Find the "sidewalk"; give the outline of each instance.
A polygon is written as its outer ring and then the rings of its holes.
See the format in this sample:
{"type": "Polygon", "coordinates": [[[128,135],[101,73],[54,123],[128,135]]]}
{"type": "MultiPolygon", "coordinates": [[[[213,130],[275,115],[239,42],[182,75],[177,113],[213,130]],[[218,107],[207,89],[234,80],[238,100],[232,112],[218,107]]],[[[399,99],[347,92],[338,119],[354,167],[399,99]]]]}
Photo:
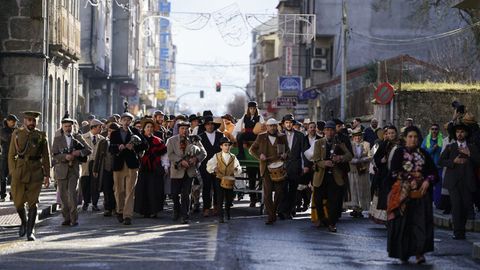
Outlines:
{"type": "MultiPolygon", "coordinates": [[[[451,230],[452,230],[452,218],[450,214],[448,215],[443,214],[442,211],[436,210],[434,210],[434,224],[438,227],[445,228],[451,230]]],[[[476,217],[475,220],[467,220],[466,229],[467,231],[472,232],[480,232],[480,217],[478,213],[476,213],[476,217]]],[[[474,242],[473,244],[472,257],[478,259],[480,259],[480,242],[474,242]]]]}
{"type": "MultiPolygon", "coordinates": [[[[59,208],[56,202],[56,192],[52,185],[47,189],[42,189],[39,200],[38,209],[38,220],[44,219],[53,213],[59,208]]],[[[0,202],[0,227],[12,227],[20,225],[20,220],[16,211],[13,205],[13,202],[9,200],[9,196],[8,195],[5,202],[0,202]]],[[[10,190],[8,186],[6,190],[10,190]]]]}

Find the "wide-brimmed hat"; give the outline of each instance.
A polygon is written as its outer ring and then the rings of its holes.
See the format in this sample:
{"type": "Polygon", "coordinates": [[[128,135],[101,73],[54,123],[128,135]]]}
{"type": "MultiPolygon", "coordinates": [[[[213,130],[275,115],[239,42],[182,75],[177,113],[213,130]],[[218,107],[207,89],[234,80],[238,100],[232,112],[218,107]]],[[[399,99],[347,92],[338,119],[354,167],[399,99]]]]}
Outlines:
{"type": "Polygon", "coordinates": [[[453,127],[453,131],[455,132],[460,129],[460,130],[464,130],[465,131],[468,133],[469,133],[470,129],[465,123],[456,123],[453,127]]]}
{"type": "Polygon", "coordinates": [[[279,123],[276,119],[272,118],[271,118],[267,120],[266,125],[278,125],[279,123]]]}
{"type": "Polygon", "coordinates": [[[204,117],[208,116],[212,116],[213,118],[213,114],[211,110],[205,110],[204,112],[203,110],[202,116],[204,117]]]}
{"type": "Polygon", "coordinates": [[[327,121],[324,128],[327,129],[325,128],[329,128],[336,129],[336,122],[334,121],[327,121]]]}
{"type": "Polygon", "coordinates": [[[169,115],[166,119],[167,123],[168,122],[174,121],[175,117],[175,115],[169,115]]]}
{"type": "Polygon", "coordinates": [[[153,124],[151,125],[155,126],[155,121],[151,118],[143,118],[141,121],[142,131],[148,123],[153,124]]]}
{"type": "Polygon", "coordinates": [[[362,136],[363,134],[363,132],[361,128],[359,127],[356,128],[351,131],[351,135],[352,137],[355,136],[362,136]]]}
{"type": "Polygon", "coordinates": [[[219,144],[220,145],[227,143],[231,145],[233,144],[232,140],[231,142],[230,139],[226,137],[222,137],[221,139],[220,137],[219,144]]]}
{"type": "Polygon", "coordinates": [[[220,128],[221,124],[222,123],[215,122],[213,118],[213,116],[205,116],[207,117],[203,117],[203,125],[208,125],[206,124],[212,123],[214,126],[215,131],[216,129],[220,128]]]}
{"type": "Polygon", "coordinates": [[[292,114],[288,114],[283,117],[281,123],[282,121],[282,125],[285,121],[289,121],[294,122],[295,120],[293,115],[292,114]]]}
{"type": "Polygon", "coordinates": [[[467,125],[469,125],[476,124],[477,122],[475,117],[472,113],[468,112],[467,111],[463,117],[462,122],[467,125]]]}

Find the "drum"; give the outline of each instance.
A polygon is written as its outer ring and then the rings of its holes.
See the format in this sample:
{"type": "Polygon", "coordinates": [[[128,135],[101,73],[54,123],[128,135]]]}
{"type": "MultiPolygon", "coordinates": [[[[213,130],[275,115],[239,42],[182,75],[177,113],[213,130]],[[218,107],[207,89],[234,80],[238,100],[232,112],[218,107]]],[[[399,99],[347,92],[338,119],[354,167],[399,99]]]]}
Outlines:
{"type": "Polygon", "coordinates": [[[286,171],[284,167],[284,163],[280,161],[276,161],[278,162],[274,162],[268,165],[267,168],[269,172],[271,180],[274,181],[278,182],[280,181],[284,181],[286,177],[286,171]]]}
{"type": "Polygon", "coordinates": [[[220,185],[222,188],[229,189],[233,189],[234,187],[235,181],[235,177],[227,176],[223,176],[225,177],[222,177],[220,185]]]}

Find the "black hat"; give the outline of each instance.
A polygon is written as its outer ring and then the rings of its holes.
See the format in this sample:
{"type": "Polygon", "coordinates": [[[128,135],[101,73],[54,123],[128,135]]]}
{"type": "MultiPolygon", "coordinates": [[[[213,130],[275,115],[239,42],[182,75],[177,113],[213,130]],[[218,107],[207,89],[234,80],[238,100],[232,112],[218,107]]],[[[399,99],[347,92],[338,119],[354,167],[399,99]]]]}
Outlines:
{"type": "Polygon", "coordinates": [[[462,123],[458,123],[453,126],[453,132],[455,132],[460,129],[461,130],[463,130],[467,132],[467,134],[470,130],[470,129],[466,124],[462,123]]]}
{"type": "Polygon", "coordinates": [[[209,116],[212,116],[213,118],[213,114],[212,111],[208,110],[203,111],[203,115],[202,113],[203,117],[209,116]]]}
{"type": "Polygon", "coordinates": [[[96,117],[95,115],[90,115],[87,117],[87,121],[88,119],[89,121],[97,118],[96,117]]]}
{"type": "Polygon", "coordinates": [[[156,110],[155,112],[154,110],[153,116],[161,115],[165,115],[162,111],[158,110],[156,110]]]}
{"type": "Polygon", "coordinates": [[[329,128],[336,129],[336,122],[334,121],[327,121],[324,128],[329,128]]]}
{"type": "Polygon", "coordinates": [[[249,101],[251,102],[248,102],[248,106],[249,108],[252,107],[258,107],[258,106],[257,102],[253,101],[249,101]]]}
{"type": "Polygon", "coordinates": [[[334,120],[333,118],[333,122],[336,124],[334,125],[342,125],[345,123],[343,121],[337,118],[336,118],[334,120]]]}
{"type": "Polygon", "coordinates": [[[295,120],[293,114],[289,114],[285,115],[282,119],[282,123],[284,123],[286,121],[290,121],[295,122],[295,120]]]}
{"type": "Polygon", "coordinates": [[[188,121],[191,122],[196,120],[200,120],[200,119],[196,114],[192,114],[188,117],[188,121]]]}
{"type": "Polygon", "coordinates": [[[203,118],[203,125],[205,125],[209,123],[213,123],[214,124],[214,128],[215,130],[219,128],[221,125],[221,123],[215,122],[212,116],[207,116],[203,118]]]}
{"type": "Polygon", "coordinates": [[[234,143],[232,142],[226,137],[222,137],[221,139],[220,137],[219,144],[219,145],[223,145],[223,144],[227,143],[231,145],[234,143]]]}
{"type": "Polygon", "coordinates": [[[168,121],[174,121],[175,117],[175,115],[169,115],[167,119],[165,120],[168,121]]]}
{"type": "Polygon", "coordinates": [[[317,128],[320,130],[323,130],[325,128],[326,122],[324,121],[317,121],[316,126],[317,124],[317,128]]]}
{"type": "Polygon", "coordinates": [[[14,121],[19,122],[19,120],[16,115],[12,114],[9,114],[6,118],[7,121],[14,121]]]}

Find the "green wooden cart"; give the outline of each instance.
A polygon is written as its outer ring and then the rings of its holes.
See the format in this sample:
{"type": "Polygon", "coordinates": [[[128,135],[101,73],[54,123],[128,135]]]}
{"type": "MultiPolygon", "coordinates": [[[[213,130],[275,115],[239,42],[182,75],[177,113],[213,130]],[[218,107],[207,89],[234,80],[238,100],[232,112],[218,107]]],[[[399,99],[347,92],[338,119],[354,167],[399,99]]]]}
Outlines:
{"type": "MultiPolygon", "coordinates": [[[[236,177],[236,181],[244,181],[245,183],[244,188],[241,188],[236,185],[235,184],[234,191],[238,193],[249,194],[256,194],[261,198],[260,201],[261,204],[259,210],[259,214],[263,216],[264,208],[263,191],[262,180],[259,176],[255,178],[256,184],[254,189],[248,189],[248,183],[250,179],[247,173],[247,169],[257,169],[258,171],[259,165],[259,161],[252,156],[248,153],[247,149],[245,149],[246,158],[239,161],[242,167],[242,177],[236,177]]],[[[232,147],[231,152],[236,155],[238,154],[238,147],[232,147]]]]}

